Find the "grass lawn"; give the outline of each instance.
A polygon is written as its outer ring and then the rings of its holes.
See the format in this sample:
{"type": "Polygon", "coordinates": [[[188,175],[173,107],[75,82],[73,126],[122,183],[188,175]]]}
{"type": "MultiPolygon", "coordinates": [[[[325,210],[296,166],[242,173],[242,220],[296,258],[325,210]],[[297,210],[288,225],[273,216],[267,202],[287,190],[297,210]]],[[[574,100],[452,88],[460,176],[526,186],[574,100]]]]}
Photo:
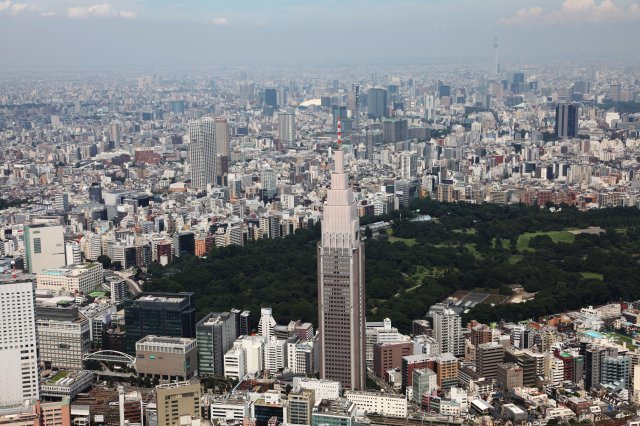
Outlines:
{"type": "Polygon", "coordinates": [[[603,274],[591,272],[580,272],[581,277],[585,279],[596,279],[602,281],[604,278],[603,274]]]}
{"type": "Polygon", "coordinates": [[[48,380],[49,382],[54,383],[64,378],[68,375],[68,372],[64,371],[58,371],[55,375],[48,380]]]}
{"type": "MultiPolygon", "coordinates": [[[[511,245],[511,241],[507,239],[502,239],[501,242],[502,248],[508,250],[510,249],[511,245]]],[[[494,248],[496,248],[496,239],[495,237],[492,239],[491,246],[494,248]]]]}
{"type": "Polygon", "coordinates": [[[471,235],[475,235],[477,234],[477,230],[474,228],[465,228],[463,229],[455,229],[451,232],[457,233],[471,235]]]}
{"type": "Polygon", "coordinates": [[[524,256],[522,255],[512,255],[506,260],[512,265],[513,265],[519,262],[523,259],[524,256]]]}
{"type": "Polygon", "coordinates": [[[468,243],[463,246],[477,259],[482,259],[482,255],[478,251],[475,244],[473,243],[468,243]]]}
{"type": "Polygon", "coordinates": [[[391,243],[401,242],[406,244],[408,246],[413,246],[417,244],[417,242],[415,238],[408,239],[406,238],[402,238],[390,236],[388,239],[391,243]]]}
{"type": "Polygon", "coordinates": [[[426,278],[438,278],[444,275],[447,269],[438,267],[426,268],[424,266],[418,265],[415,273],[411,275],[411,279],[418,285],[422,285],[426,278]]]}
{"type": "Polygon", "coordinates": [[[575,239],[575,235],[567,231],[550,231],[546,232],[538,231],[540,232],[525,233],[519,236],[517,240],[516,248],[520,251],[534,251],[534,249],[530,248],[529,245],[530,240],[535,237],[545,235],[549,236],[554,243],[572,243],[575,239]]]}
{"type": "Polygon", "coordinates": [[[405,243],[408,246],[413,246],[417,244],[417,242],[415,238],[404,238],[394,237],[393,234],[393,229],[391,228],[387,228],[385,232],[388,236],[388,241],[392,243],[401,242],[405,243]]]}
{"type": "Polygon", "coordinates": [[[439,244],[434,244],[433,246],[438,248],[451,247],[455,248],[456,247],[463,247],[467,249],[476,259],[482,259],[482,256],[480,252],[478,252],[477,247],[476,249],[475,243],[458,244],[454,243],[441,243],[439,244]]]}
{"type": "Polygon", "coordinates": [[[608,336],[614,339],[613,340],[620,344],[625,343],[629,349],[634,349],[635,347],[633,344],[633,338],[632,338],[628,336],[613,332],[609,332],[604,334],[608,336]]]}

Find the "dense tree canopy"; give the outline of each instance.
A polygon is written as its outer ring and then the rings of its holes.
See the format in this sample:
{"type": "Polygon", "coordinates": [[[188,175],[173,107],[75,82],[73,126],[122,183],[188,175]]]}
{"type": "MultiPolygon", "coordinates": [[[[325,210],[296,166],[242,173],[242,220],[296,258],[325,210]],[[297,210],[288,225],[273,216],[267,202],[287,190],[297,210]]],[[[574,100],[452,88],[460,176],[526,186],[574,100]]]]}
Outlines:
{"type": "MultiPolygon", "coordinates": [[[[478,305],[464,316],[484,322],[527,319],[612,300],[640,298],[638,254],[640,250],[640,210],[633,208],[616,208],[584,212],[565,206],[559,211],[523,206],[452,204],[438,203],[428,199],[415,200],[411,211],[430,215],[435,219],[428,222],[411,221],[412,212],[385,218],[394,220],[392,233],[366,238],[366,285],[368,320],[389,317],[402,331],[409,332],[412,319],[424,317],[429,306],[460,290],[474,290],[508,297],[514,284],[522,285],[527,292],[536,293],[534,300],[517,304],[478,305]],[[592,226],[601,227],[607,231],[601,234],[569,233],[566,229],[583,229],[592,226]]],[[[215,249],[204,259],[182,256],[164,268],[154,263],[149,271],[151,277],[144,288],[149,291],[195,291],[197,307],[201,316],[212,310],[227,310],[233,307],[251,310],[255,321],[261,306],[273,306],[275,319],[282,324],[296,318],[316,323],[316,251],[321,229],[317,226],[282,239],[266,239],[248,243],[245,247],[233,246],[215,249]]]]}

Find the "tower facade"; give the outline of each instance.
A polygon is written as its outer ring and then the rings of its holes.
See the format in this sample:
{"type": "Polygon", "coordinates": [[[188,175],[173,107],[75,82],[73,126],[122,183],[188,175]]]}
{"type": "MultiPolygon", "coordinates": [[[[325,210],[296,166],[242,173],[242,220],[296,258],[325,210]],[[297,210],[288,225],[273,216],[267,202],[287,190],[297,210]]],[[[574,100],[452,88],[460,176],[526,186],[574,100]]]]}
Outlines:
{"type": "Polygon", "coordinates": [[[579,109],[578,104],[572,103],[569,104],[565,103],[556,105],[556,116],[555,133],[557,138],[565,139],[566,138],[576,138],[578,135],[579,109]]]}
{"type": "Polygon", "coordinates": [[[364,247],[360,240],[357,209],[344,167],[344,152],[339,150],[334,154],[335,169],[331,176],[331,187],[328,191],[322,222],[322,239],[318,246],[318,296],[320,347],[320,379],[335,380],[340,382],[345,389],[360,390],[365,388],[366,371],[365,366],[365,293],[364,266],[364,247]]]}
{"type": "Polygon", "coordinates": [[[189,152],[192,182],[193,187],[199,189],[205,189],[208,184],[214,184],[216,181],[216,155],[217,151],[216,146],[215,132],[216,124],[214,118],[206,117],[199,120],[191,120],[188,125],[190,144],[189,152]]]}
{"type": "Polygon", "coordinates": [[[289,147],[295,145],[295,113],[292,111],[287,111],[289,112],[280,113],[278,117],[279,121],[279,138],[283,144],[289,147]]]}
{"type": "Polygon", "coordinates": [[[0,361],[2,365],[0,372],[0,379],[2,383],[0,387],[0,406],[16,404],[20,405],[26,400],[35,400],[39,399],[38,370],[38,343],[36,329],[35,306],[35,286],[33,282],[0,282],[0,326],[3,330],[0,340],[0,361]]]}

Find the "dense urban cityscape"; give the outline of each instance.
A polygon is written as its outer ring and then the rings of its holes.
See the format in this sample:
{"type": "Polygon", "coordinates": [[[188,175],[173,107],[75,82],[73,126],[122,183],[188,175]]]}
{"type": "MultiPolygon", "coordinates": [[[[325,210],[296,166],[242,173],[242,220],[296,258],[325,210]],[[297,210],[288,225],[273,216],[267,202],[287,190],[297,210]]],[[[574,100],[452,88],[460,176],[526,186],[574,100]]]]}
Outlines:
{"type": "MultiPolygon", "coordinates": [[[[0,425],[259,425],[523,425],[590,424],[600,426],[638,426],[640,419],[640,67],[636,59],[523,61],[501,58],[501,38],[486,39],[487,57],[472,61],[445,60],[403,65],[300,66],[122,67],[115,70],[0,70],[0,425]]],[[[107,4],[67,9],[70,19],[101,14],[114,19],[136,19],[136,11],[105,8],[107,4]]],[[[51,12],[26,3],[0,2],[0,13],[51,12]]],[[[530,8],[504,20],[505,25],[544,13],[530,8]]],[[[595,10],[625,11],[611,2],[588,2],[595,10]]],[[[631,21],[640,9],[634,3],[625,12],[631,21]]],[[[226,27],[228,19],[218,17],[213,25],[226,27]]]]}

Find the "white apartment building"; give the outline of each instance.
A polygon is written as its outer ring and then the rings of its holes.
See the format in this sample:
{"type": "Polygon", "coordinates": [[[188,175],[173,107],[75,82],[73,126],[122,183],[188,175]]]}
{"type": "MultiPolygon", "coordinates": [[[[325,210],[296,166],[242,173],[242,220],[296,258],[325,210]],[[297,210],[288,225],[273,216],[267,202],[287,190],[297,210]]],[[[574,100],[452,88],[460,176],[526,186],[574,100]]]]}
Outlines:
{"type": "Polygon", "coordinates": [[[317,352],[313,341],[300,341],[296,342],[287,342],[287,368],[293,373],[300,373],[307,374],[316,372],[318,363],[316,359],[317,352]]]}
{"type": "Polygon", "coordinates": [[[224,376],[228,378],[234,378],[241,381],[245,376],[247,372],[246,369],[246,351],[241,345],[234,345],[224,356],[224,376]]]}
{"type": "Polygon", "coordinates": [[[264,346],[266,342],[265,338],[261,336],[242,336],[234,342],[234,346],[242,347],[245,351],[246,367],[246,374],[254,375],[262,371],[264,367],[263,360],[264,362],[264,346]]]}
{"type": "Polygon", "coordinates": [[[81,241],[81,245],[84,253],[85,259],[90,260],[97,260],[102,253],[102,249],[101,238],[98,234],[88,233],[82,237],[81,241]]]}
{"type": "Polygon", "coordinates": [[[273,339],[264,345],[264,368],[273,373],[284,369],[287,357],[286,358],[287,341],[280,339],[273,339]]]}

